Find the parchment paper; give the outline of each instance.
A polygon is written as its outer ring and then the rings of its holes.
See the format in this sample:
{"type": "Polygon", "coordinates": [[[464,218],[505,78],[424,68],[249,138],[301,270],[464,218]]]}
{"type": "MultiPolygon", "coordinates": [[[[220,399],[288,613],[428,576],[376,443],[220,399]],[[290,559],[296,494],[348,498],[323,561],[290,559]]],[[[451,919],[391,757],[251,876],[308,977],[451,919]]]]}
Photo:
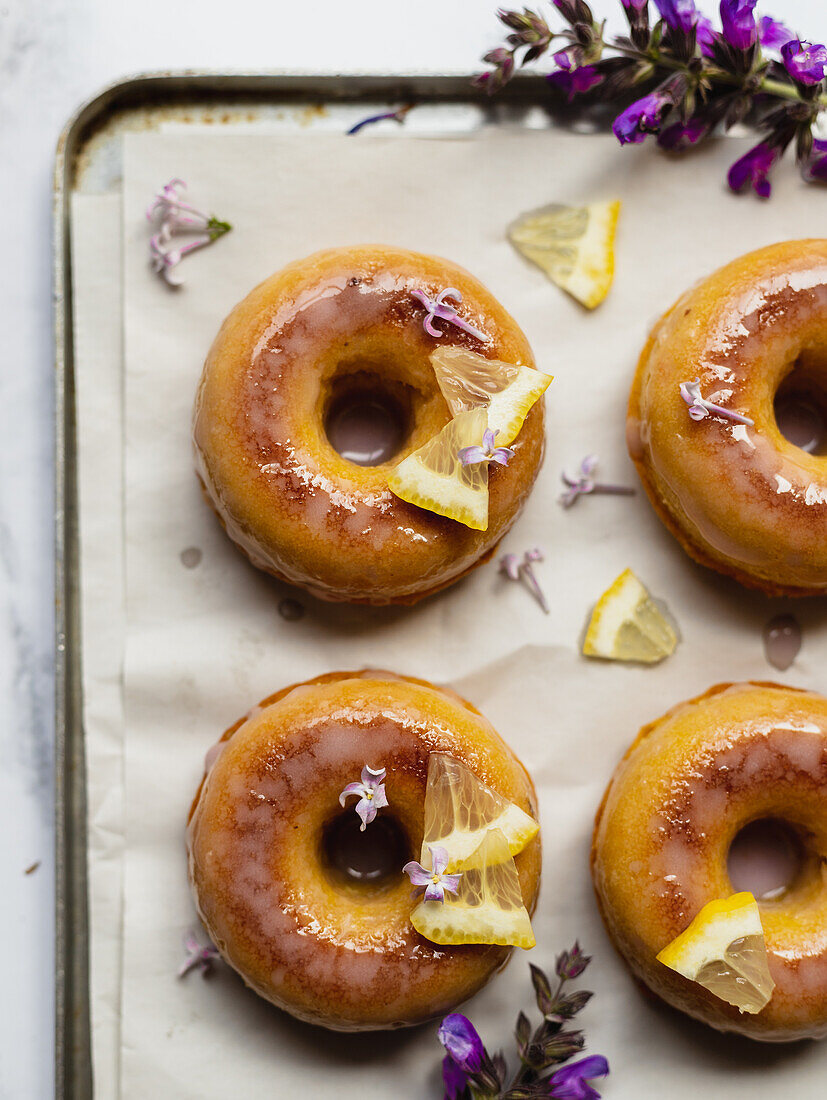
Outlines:
{"type": "Polygon", "coordinates": [[[72,201],[74,356],[76,396],[81,563],[83,714],[86,747],[91,1031],[96,1094],[100,1097],[116,1096],[119,1086],[122,875],[123,871],[123,649],[125,626],[123,530],[123,394],[121,244],[121,196],[74,195],[72,201]]]}
{"type": "MultiPolygon", "coordinates": [[[[729,141],[680,164],[617,148],[612,138],[552,133],[487,133],[456,140],[324,136],[128,135],[126,140],[124,208],[128,633],[126,648],[126,817],[122,1094],[128,1100],[256,1095],[420,1097],[438,1095],[439,1050],[433,1026],[391,1035],[338,1037],[301,1025],[258,1000],[223,966],[212,980],[175,980],[183,933],[195,920],[186,881],[183,826],[207,749],[233,719],[284,684],[332,669],[378,666],[455,685],[479,705],[527,764],[539,789],[545,862],[532,961],[545,966],[577,936],[596,958],[586,984],[597,993],[582,1018],[591,1051],[605,1053],[613,1066],[606,1097],[728,1095],[816,1097],[827,1063],[825,1047],[767,1048],[722,1037],[650,1002],[636,989],[604,936],[592,899],[586,856],[594,811],[616,762],[640,725],[721,679],[768,678],[822,689],[827,642],[823,609],[812,601],[794,605],[806,629],[802,655],[785,676],[772,671],[762,657],[761,626],[785,604],[756,596],[689,563],[643,498],[588,498],[566,513],[557,504],[560,470],[596,450],[605,479],[636,484],[623,442],[625,402],[637,354],[651,322],[692,281],[749,247],[821,231],[824,196],[785,172],[769,205],[727,194],[721,179],[740,145],[729,141]],[[308,614],[299,622],[282,622],[276,604],[290,590],[255,572],[232,547],[203,501],[192,472],[189,411],[201,364],[223,316],[253,285],[286,262],[322,247],[374,240],[445,255],[479,275],[526,329],[541,368],[557,376],[548,394],[548,446],[545,469],[504,551],[544,546],[548,560],[537,569],[553,609],[546,618],[524,590],[499,578],[494,564],[417,608],[374,610],[320,604],[302,596],[308,614]],[[549,202],[615,197],[623,198],[615,286],[605,305],[589,316],[513,251],[503,232],[514,215],[549,202]],[[578,640],[591,604],[627,565],[668,602],[684,634],[678,653],[653,670],[590,662],[578,655],[578,640]],[[189,181],[191,199],[234,223],[233,233],[184,263],[185,288],[172,292],[149,272],[144,209],[155,187],[174,175],[189,181]],[[194,546],[204,553],[198,568],[184,568],[180,552],[194,546]]],[[[467,1009],[492,1048],[510,1048],[514,1017],[531,1002],[527,955],[520,954],[467,1009]]]]}

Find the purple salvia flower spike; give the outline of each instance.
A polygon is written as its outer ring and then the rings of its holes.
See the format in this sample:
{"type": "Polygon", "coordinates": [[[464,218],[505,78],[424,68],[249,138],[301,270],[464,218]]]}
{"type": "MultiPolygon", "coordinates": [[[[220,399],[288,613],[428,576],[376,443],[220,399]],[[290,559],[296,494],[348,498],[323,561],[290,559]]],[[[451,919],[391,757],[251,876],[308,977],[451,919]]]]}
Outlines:
{"type": "Polygon", "coordinates": [[[449,299],[454,301],[459,305],[462,301],[462,294],[455,288],[448,287],[440,292],[433,300],[423,291],[417,289],[412,291],[411,295],[425,307],[427,314],[423,321],[423,327],[428,334],[436,339],[441,338],[443,334],[434,324],[434,319],[439,319],[451,324],[482,342],[487,342],[489,338],[486,334],[458,316],[456,309],[448,303],[449,299]]]}
{"type": "Polygon", "coordinates": [[[696,378],[693,382],[685,382],[680,384],[679,388],[680,396],[689,407],[688,412],[690,417],[696,421],[702,420],[711,414],[719,415],[741,424],[753,425],[754,421],[750,418],[737,413],[727,408],[712,403],[703,398],[700,391],[700,379],[696,378]]]}
{"type": "Polygon", "coordinates": [[[516,581],[520,579],[520,564],[518,556],[513,553],[508,553],[501,558],[499,564],[499,571],[512,580],[516,581]]]}

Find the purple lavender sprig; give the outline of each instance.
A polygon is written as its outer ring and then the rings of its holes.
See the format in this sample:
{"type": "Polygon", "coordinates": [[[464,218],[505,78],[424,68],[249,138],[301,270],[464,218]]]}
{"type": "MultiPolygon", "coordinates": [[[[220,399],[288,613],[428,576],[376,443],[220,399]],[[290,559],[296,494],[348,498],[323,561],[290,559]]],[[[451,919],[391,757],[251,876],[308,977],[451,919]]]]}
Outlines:
{"type": "Polygon", "coordinates": [[[502,9],[496,14],[509,31],[504,45],[487,53],[483,59],[493,68],[476,78],[476,86],[490,93],[498,91],[522,67],[552,50],[553,67],[547,81],[572,100],[627,100],[612,126],[620,144],[639,144],[652,135],[665,150],[681,152],[738,123],[747,123],[761,135],[760,141],[731,167],[727,181],[734,192],[750,188],[762,199],[771,195],[770,173],[790,146],[807,181],[827,181],[827,145],[813,140],[813,125],[827,105],[827,47],[802,39],[776,19],[755,16],[756,0],[720,0],[720,30],[698,11],[693,0],[631,0],[620,0],[628,23],[628,34],[608,39],[585,0],[551,0],[565,25],[553,31],[542,14],[526,7],[522,12],[502,9]]]}
{"type": "Polygon", "coordinates": [[[543,1018],[535,1029],[523,1011],[518,1014],[515,1032],[520,1063],[509,1080],[507,1064],[502,1054],[490,1055],[470,1020],[457,1012],[446,1016],[439,1029],[438,1036],[446,1051],[443,1061],[444,1100],[527,1100],[544,1097],[554,1100],[600,1100],[600,1095],[589,1082],[606,1076],[610,1071],[605,1057],[595,1055],[570,1061],[585,1046],[583,1031],[569,1029],[567,1025],[587,1004],[593,994],[585,990],[565,991],[567,983],[582,974],[590,960],[575,942],[573,949],[558,956],[555,968],[557,979],[554,989],[545,973],[536,966],[530,966],[537,1005],[543,1018]]]}

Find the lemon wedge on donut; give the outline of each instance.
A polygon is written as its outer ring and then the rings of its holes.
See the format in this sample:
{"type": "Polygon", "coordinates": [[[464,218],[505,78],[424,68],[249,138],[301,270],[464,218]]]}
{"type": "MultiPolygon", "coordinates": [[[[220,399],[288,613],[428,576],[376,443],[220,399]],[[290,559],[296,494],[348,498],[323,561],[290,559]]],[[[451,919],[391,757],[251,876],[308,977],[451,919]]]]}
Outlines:
{"type": "Polygon", "coordinates": [[[615,660],[654,663],[661,661],[675,650],[678,638],[674,628],[645,587],[631,570],[627,568],[613,583],[598,600],[588,625],[582,649],[583,655],[615,660]]]}
{"type": "Polygon", "coordinates": [[[490,359],[459,347],[438,348],[430,357],[440,389],[454,418],[465,411],[483,406],[488,411],[488,426],[498,431],[497,446],[508,446],[516,438],[529,411],[551,383],[552,377],[533,368],[490,359]]]}
{"type": "Polygon", "coordinates": [[[430,753],[424,808],[424,835],[420,859],[424,866],[431,845],[443,847],[448,853],[448,872],[479,867],[483,852],[482,842],[489,830],[496,830],[505,838],[508,857],[512,857],[521,851],[539,831],[539,824],[520,808],[486,785],[464,764],[446,753],[430,753]]]}
{"type": "Polygon", "coordinates": [[[486,530],[488,525],[488,467],[484,462],[463,466],[457,454],[463,448],[481,443],[487,424],[486,410],[481,407],[463,413],[456,417],[425,445],[409,455],[391,472],[388,481],[391,491],[403,500],[464,524],[473,529],[486,530]]]}
{"type": "Polygon", "coordinates": [[[485,833],[474,863],[478,866],[461,871],[455,895],[446,890],[443,902],[421,900],[410,915],[413,926],[424,937],[439,945],[493,944],[531,949],[536,943],[528,913],[523,903],[516,867],[510,855],[508,842],[498,828],[485,833]]]}
{"type": "Polygon", "coordinates": [[[724,900],[712,901],[703,907],[685,931],[657,955],[658,961],[704,987],[721,999],[737,1007],[742,1012],[753,1014],[761,1011],[770,1000],[775,985],[769,971],[765,940],[758,907],[753,894],[741,891],[724,900]]]}
{"type": "Polygon", "coordinates": [[[614,243],[620,208],[619,200],[576,206],[553,204],[524,214],[508,227],[507,235],[519,252],[542,269],[551,281],[566,291],[588,308],[593,309],[605,299],[610,289],[614,274],[614,243]]]}

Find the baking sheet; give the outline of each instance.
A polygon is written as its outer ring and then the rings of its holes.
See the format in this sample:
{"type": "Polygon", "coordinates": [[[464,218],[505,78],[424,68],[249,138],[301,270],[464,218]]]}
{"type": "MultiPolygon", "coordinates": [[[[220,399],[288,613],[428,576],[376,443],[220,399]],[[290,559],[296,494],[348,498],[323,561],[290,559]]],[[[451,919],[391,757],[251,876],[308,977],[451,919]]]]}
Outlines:
{"type": "Polygon", "coordinates": [[[125,624],[123,521],[123,392],[121,248],[121,196],[76,194],[72,197],[74,354],[78,437],[77,463],[79,503],[81,630],[83,649],[83,722],[86,735],[90,1028],[96,1094],[100,1097],[116,1096],[119,1088],[122,870],[123,866],[123,651],[125,624]]]}
{"type": "MultiPolygon", "coordinates": [[[[612,768],[640,724],[717,680],[767,676],[759,628],[785,604],[754,596],[688,563],[642,499],[593,498],[564,513],[557,505],[559,471],[597,450],[606,479],[635,482],[623,445],[623,409],[635,357],[650,322],[689,282],[748,247],[812,231],[823,196],[786,174],[769,206],[726,195],[720,178],[738,148],[730,141],[679,165],[618,149],[610,137],[490,133],[462,140],[206,135],[138,135],[126,137],[124,214],[127,612],[126,673],[126,819],[122,1095],[211,1098],[246,1089],[413,1097],[436,1093],[439,1052],[433,1027],[391,1036],[333,1037],[298,1024],[259,1001],[223,967],[213,981],[175,981],[182,934],[194,921],[185,878],[183,824],[206,750],[224,728],[260,698],[286,683],[330,669],[379,664],[409,674],[450,681],[482,708],[530,767],[540,794],[546,861],[532,960],[547,965],[576,935],[597,958],[587,984],[599,994],[583,1016],[591,1050],[607,1054],[613,1067],[606,1096],[669,1094],[680,1098],[733,1081],[756,1097],[814,1089],[827,1064],[823,1047],[761,1048],[719,1036],[649,1004],[634,987],[606,941],[592,904],[586,857],[591,818],[612,768]],[[250,287],[283,263],[317,248],[373,240],[444,254],[472,269],[514,313],[534,345],[540,367],[558,376],[549,393],[549,443],[546,464],[525,513],[503,548],[519,552],[540,543],[549,557],[539,570],[553,609],[548,617],[491,565],[416,609],[369,609],[307,604],[305,619],[287,624],[276,615],[282,587],[252,570],[228,543],[201,498],[191,471],[188,413],[203,357],[224,314],[250,287]],[[623,197],[616,287],[600,312],[587,316],[511,250],[502,232],[514,215],[547,202],[623,197]],[[576,644],[589,607],[614,576],[629,564],[674,610],[685,639],[676,656],[654,670],[595,664],[578,657],[576,644]],[[189,180],[191,197],[236,224],[234,232],[183,266],[187,286],[172,293],[148,272],[144,210],[153,189],[176,174],[189,180]],[[186,569],[179,555],[190,546],[203,551],[198,568],[186,569]]],[[[468,1009],[492,1047],[507,1043],[516,1012],[531,1001],[526,958],[520,954],[468,1009]]],[[[783,681],[816,688],[827,650],[823,610],[807,601],[795,607],[805,626],[805,650],[783,681]]]]}

